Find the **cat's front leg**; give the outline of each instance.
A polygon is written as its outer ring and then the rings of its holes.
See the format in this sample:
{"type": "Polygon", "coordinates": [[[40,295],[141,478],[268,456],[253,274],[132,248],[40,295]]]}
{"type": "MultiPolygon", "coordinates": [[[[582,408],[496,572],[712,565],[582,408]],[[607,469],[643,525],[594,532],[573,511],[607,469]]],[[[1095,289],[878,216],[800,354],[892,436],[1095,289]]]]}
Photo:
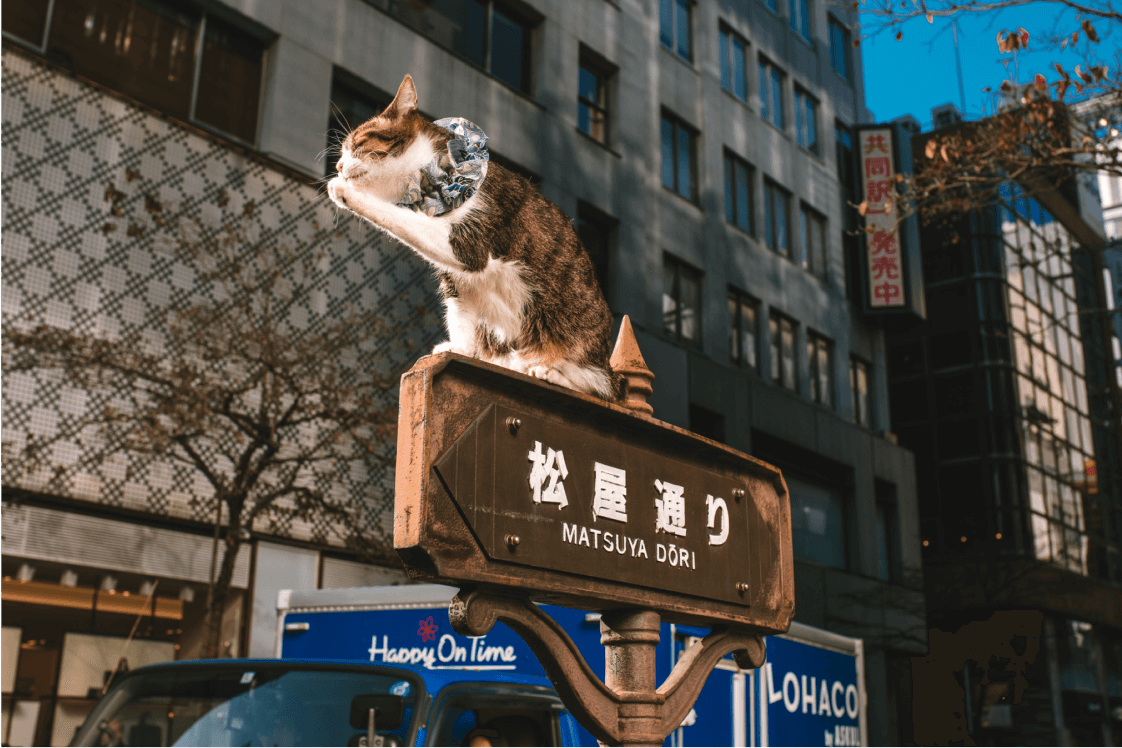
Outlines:
{"type": "Polygon", "coordinates": [[[460,300],[454,296],[444,299],[446,325],[449,335],[449,340],[434,347],[433,354],[451,352],[475,358],[479,358],[478,341],[478,320],[465,310],[460,300]]]}
{"type": "Polygon", "coordinates": [[[328,183],[327,192],[332,201],[366,219],[415,251],[428,261],[444,270],[461,271],[465,265],[456,258],[450,242],[451,227],[447,221],[432,217],[401,207],[365,193],[351,180],[338,176],[328,183]]]}

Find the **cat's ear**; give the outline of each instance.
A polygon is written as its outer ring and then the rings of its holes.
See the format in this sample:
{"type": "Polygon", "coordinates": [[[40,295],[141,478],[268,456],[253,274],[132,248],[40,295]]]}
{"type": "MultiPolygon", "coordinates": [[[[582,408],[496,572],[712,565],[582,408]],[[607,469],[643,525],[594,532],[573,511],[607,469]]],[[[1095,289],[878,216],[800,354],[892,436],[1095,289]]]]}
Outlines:
{"type": "Polygon", "coordinates": [[[387,108],[387,111],[395,112],[399,115],[404,115],[416,110],[417,106],[417,94],[413,80],[409,74],[406,74],[400,86],[394,99],[387,108]]]}

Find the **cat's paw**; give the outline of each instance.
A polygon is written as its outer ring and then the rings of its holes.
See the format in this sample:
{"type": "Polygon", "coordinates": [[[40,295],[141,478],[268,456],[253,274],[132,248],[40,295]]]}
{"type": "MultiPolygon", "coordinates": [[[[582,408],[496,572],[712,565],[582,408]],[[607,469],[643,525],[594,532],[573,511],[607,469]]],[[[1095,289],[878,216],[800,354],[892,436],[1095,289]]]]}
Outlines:
{"type": "Polygon", "coordinates": [[[330,199],[338,206],[349,209],[353,209],[352,205],[348,204],[348,195],[350,187],[346,180],[343,177],[339,176],[330,181],[327,186],[327,193],[330,199]]]}
{"type": "Polygon", "coordinates": [[[451,341],[446,341],[435,346],[432,351],[433,355],[449,352],[471,357],[475,357],[475,352],[459,346],[451,341]]]}
{"type": "Polygon", "coordinates": [[[543,380],[556,385],[572,388],[572,383],[557,368],[541,364],[529,366],[526,372],[531,377],[543,380]]]}

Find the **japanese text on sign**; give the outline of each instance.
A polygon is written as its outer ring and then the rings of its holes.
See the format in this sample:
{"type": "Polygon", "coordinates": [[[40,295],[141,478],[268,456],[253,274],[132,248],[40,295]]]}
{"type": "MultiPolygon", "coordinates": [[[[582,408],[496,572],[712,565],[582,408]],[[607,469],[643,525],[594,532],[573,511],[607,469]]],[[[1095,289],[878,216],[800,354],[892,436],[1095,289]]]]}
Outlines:
{"type": "Polygon", "coordinates": [[[870,306],[876,308],[905,306],[904,284],[901,261],[900,236],[897,226],[897,213],[893,198],[896,175],[893,159],[892,130],[886,128],[862,131],[860,141],[861,172],[864,195],[866,228],[868,232],[868,273],[870,293],[870,306]]]}

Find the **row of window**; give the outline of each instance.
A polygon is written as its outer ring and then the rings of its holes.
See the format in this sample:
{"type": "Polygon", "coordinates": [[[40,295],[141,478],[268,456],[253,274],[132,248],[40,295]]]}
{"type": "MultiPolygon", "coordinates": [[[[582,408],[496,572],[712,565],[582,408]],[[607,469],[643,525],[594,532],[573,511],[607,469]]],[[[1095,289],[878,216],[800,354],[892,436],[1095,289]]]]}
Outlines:
{"type": "MultiPolygon", "coordinates": [[[[664,258],[663,281],[663,325],[666,334],[686,344],[697,346],[701,343],[701,309],[703,273],[669,255],[664,258]]],[[[731,363],[759,373],[759,302],[741,291],[728,289],[729,352],[731,363]]],[[[796,340],[798,336],[798,323],[773,309],[769,314],[770,378],[776,385],[798,391],[796,340]]],[[[805,358],[809,375],[809,390],[806,394],[814,402],[832,409],[836,408],[834,380],[834,343],[825,337],[808,329],[805,358]]],[[[858,358],[852,358],[849,369],[854,422],[866,426],[871,426],[870,380],[871,365],[858,358]]]]}
{"type": "MultiPolygon", "coordinates": [[[[694,4],[693,0],[660,0],[660,41],[663,46],[687,62],[693,62],[692,25],[692,13],[694,4]]],[[[850,75],[849,49],[852,45],[851,35],[847,26],[831,15],[828,19],[830,63],[833,70],[842,77],[848,79],[850,75]]],[[[747,43],[733,32],[721,27],[722,83],[728,80],[735,93],[735,53],[739,50],[742,54],[747,43]],[[726,71],[732,74],[726,79],[726,71]]],[[[812,42],[812,13],[809,0],[789,0],[788,16],[791,28],[807,42],[812,42]]],[[[779,13],[778,0],[760,0],[774,12],[779,13]]]]}

